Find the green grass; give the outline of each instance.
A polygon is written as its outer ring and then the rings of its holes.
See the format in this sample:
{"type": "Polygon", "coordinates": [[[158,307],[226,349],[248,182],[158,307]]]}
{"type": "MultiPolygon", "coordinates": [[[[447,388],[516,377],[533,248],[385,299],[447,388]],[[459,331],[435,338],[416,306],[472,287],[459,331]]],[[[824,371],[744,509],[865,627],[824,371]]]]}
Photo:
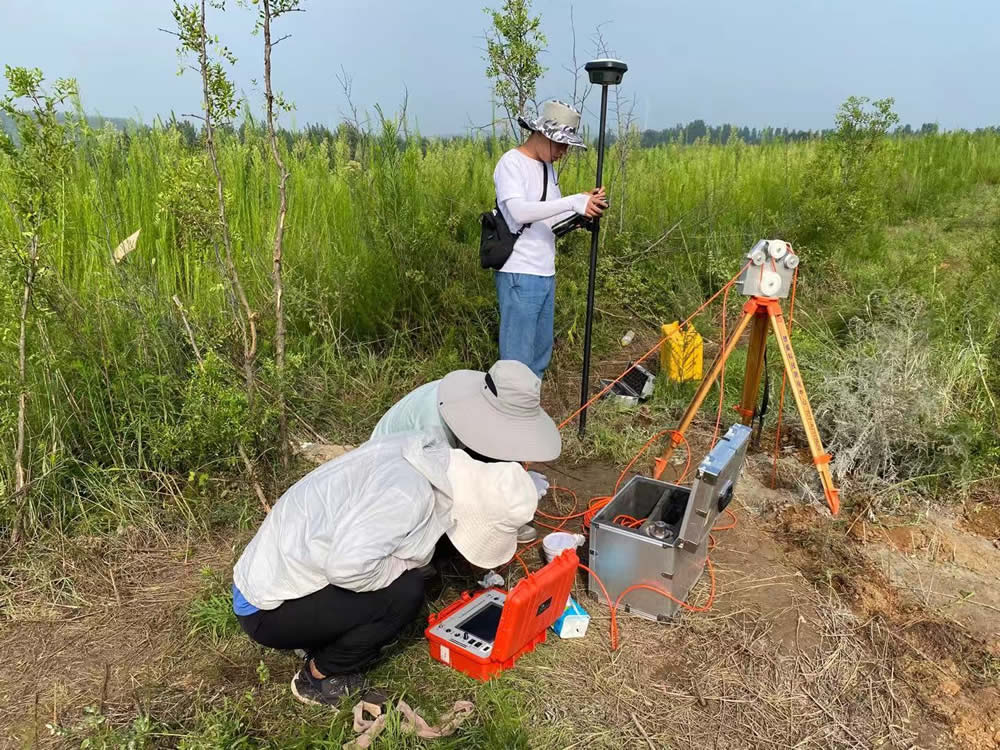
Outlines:
{"type": "MultiPolygon", "coordinates": [[[[246,506],[206,500],[222,482],[245,482],[239,447],[254,457],[269,493],[285,484],[276,461],[274,392],[285,389],[296,434],[315,439],[309,428],[337,442],[361,441],[384,409],[411,387],[458,367],[487,367],[496,355],[497,315],[491,276],[477,267],[478,213],[492,203],[492,167],[506,144],[478,140],[437,141],[374,133],[353,153],[350,142],[291,135],[283,142],[291,175],[285,264],[289,362],[282,381],[273,366],[270,248],[276,208],[276,175],[262,131],[252,128],[219,138],[237,264],[260,322],[259,397],[249,397],[242,383],[240,351],[216,257],[214,186],[204,155],[168,125],[130,132],[81,130],[52,220],[43,227],[43,267],[29,334],[27,455],[32,487],[23,500],[14,500],[11,450],[0,464],[0,520],[18,519],[23,529],[109,530],[123,525],[157,523],[208,527],[246,518],[246,506]],[[173,295],[180,299],[207,367],[197,368],[173,295]],[[140,228],[138,247],[119,265],[110,258],[118,242],[140,228]]],[[[951,133],[891,141],[870,167],[879,178],[847,191],[832,151],[824,142],[669,146],[633,151],[626,186],[613,168],[606,181],[614,202],[602,233],[597,307],[629,318],[636,309],[652,320],[680,320],[738,269],[746,249],[760,236],[783,236],[802,251],[800,358],[808,379],[835,365],[849,318],[864,313],[865,299],[879,289],[906,289],[928,299],[933,342],[951,339],[965,347],[964,370],[941,374],[969,430],[985,435],[993,417],[988,397],[997,393],[995,257],[970,244],[955,244],[946,228],[933,237],[886,235],[886,227],[905,223],[918,233],[920,217],[942,215],[966,195],[992,196],[1000,179],[1000,135],[951,133]],[[943,281],[930,270],[947,258],[971,266],[971,282],[943,281]],[[861,231],[847,231],[859,189],[872,211],[861,231]]],[[[585,306],[587,237],[578,232],[560,244],[554,375],[578,368],[585,306]]],[[[0,311],[0,440],[13,446],[18,394],[16,344],[20,270],[6,263],[0,311]]],[[[595,155],[591,149],[559,167],[563,194],[590,187],[595,155]]],[[[638,427],[626,437],[601,434],[582,451],[620,458],[643,440],[638,427]]],[[[619,318],[598,314],[594,354],[610,353],[623,324],[619,318]]],[[[0,210],[0,244],[17,247],[18,233],[10,212],[0,210]]],[[[718,335],[718,313],[697,323],[704,334],[718,335]]],[[[0,159],[0,194],[11,189],[9,164],[0,159]]],[[[934,356],[959,356],[944,346],[934,356]]]]}

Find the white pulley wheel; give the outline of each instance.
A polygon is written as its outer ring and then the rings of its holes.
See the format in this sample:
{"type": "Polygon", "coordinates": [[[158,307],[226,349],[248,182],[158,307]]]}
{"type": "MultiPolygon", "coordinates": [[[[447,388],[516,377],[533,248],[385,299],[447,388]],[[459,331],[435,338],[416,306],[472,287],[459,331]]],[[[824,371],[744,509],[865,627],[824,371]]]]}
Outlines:
{"type": "Polygon", "coordinates": [[[781,260],[788,252],[788,246],[784,241],[778,240],[769,241],[768,250],[770,257],[777,261],[781,260]]]}
{"type": "Polygon", "coordinates": [[[780,289],[782,284],[782,280],[780,275],[773,271],[764,271],[760,278],[759,285],[762,295],[770,297],[776,295],[780,289]]]}
{"type": "Polygon", "coordinates": [[[766,254],[761,250],[754,250],[750,256],[751,261],[754,266],[759,266],[763,265],[766,259],[766,254]]]}
{"type": "Polygon", "coordinates": [[[799,264],[799,256],[791,253],[784,258],[784,264],[786,268],[791,269],[795,269],[799,264]]]}

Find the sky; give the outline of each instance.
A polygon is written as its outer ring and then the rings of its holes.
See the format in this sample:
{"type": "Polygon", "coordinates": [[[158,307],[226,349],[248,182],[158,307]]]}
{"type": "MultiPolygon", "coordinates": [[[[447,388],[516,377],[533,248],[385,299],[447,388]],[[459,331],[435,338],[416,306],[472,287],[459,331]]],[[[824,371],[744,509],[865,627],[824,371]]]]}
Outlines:
{"type": "MultiPolygon", "coordinates": [[[[572,99],[574,32],[578,64],[596,55],[594,36],[598,26],[611,52],[630,66],[619,93],[627,101],[634,100],[639,127],[658,129],[700,118],[709,123],[813,129],[831,127],[837,107],[849,96],[894,97],[902,123],[934,122],[947,129],[1000,125],[1000,0],[613,0],[533,0],[548,42],[540,60],[548,70],[538,84],[538,98],[572,99]]],[[[503,0],[382,0],[378,2],[303,0],[305,11],[279,19],[273,35],[292,34],[273,50],[273,83],[297,108],[281,122],[294,128],[317,122],[334,127],[349,111],[340,77],[351,76],[353,102],[359,110],[397,112],[407,90],[410,121],[425,135],[461,134],[491,121],[491,85],[485,75],[484,36],[489,20],[482,8],[503,0]]],[[[198,112],[201,86],[192,72],[177,76],[176,39],[158,29],[172,27],[171,0],[0,0],[0,63],[42,68],[47,78],[76,77],[87,113],[151,120],[154,116],[198,112]]],[[[251,34],[255,13],[229,0],[225,13],[209,12],[209,27],[238,57],[233,80],[255,109],[261,107],[262,39],[251,34]]],[[[587,123],[596,123],[599,95],[590,95],[584,115],[587,123]]]]}

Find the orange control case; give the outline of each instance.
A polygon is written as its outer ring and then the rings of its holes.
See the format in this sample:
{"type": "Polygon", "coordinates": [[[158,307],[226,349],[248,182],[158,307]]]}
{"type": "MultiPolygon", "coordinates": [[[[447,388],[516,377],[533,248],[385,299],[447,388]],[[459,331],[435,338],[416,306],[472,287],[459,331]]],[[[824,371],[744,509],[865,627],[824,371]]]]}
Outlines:
{"type": "Polygon", "coordinates": [[[425,635],[429,641],[430,655],[435,659],[473,678],[485,681],[494,675],[513,666],[518,658],[546,640],[548,628],[563,614],[579,562],[574,550],[565,550],[555,560],[519,581],[507,595],[490,655],[485,657],[471,652],[452,642],[441,639],[430,631],[435,625],[489,591],[503,589],[488,589],[472,594],[464,592],[459,600],[437,613],[429,616],[425,635]]]}

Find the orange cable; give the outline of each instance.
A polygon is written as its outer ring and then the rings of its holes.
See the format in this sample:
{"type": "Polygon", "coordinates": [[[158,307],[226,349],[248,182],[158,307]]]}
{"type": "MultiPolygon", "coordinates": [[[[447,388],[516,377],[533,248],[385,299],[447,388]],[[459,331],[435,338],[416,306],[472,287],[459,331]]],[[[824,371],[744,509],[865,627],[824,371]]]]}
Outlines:
{"type": "Polygon", "coordinates": [[[515,558],[522,566],[525,572],[525,576],[530,575],[530,570],[528,566],[522,558],[519,552],[515,552],[515,558]]]}
{"type": "MultiPolygon", "coordinates": [[[[724,401],[725,366],[723,366],[720,372],[719,381],[719,401],[716,420],[710,450],[714,448],[716,444],[720,427],[724,401]]],[[[726,336],[726,318],[728,297],[730,289],[727,288],[723,297],[720,353],[725,351],[727,345],[726,336]]]]}
{"type": "Polygon", "coordinates": [[[611,619],[610,624],[611,645],[612,651],[617,650],[619,643],[617,617],[617,609],[623,598],[632,591],[641,589],[651,591],[667,598],[686,610],[696,613],[709,611],[713,605],[716,592],[716,581],[713,566],[710,557],[706,557],[706,565],[709,574],[710,586],[709,595],[704,605],[691,605],[677,598],[664,589],[647,584],[640,583],[628,587],[621,592],[613,603],[603,583],[594,571],[582,563],[578,564],[580,568],[592,575],[602,591],[609,606],[611,619]]]}
{"type": "MultiPolygon", "coordinates": [[[[649,358],[668,340],[665,336],[651,349],[643,355],[621,374],[582,406],[561,422],[558,427],[561,430],[582,412],[602,397],[639,364],[649,358]]],[[[749,264],[749,262],[721,288],[681,323],[677,328],[682,329],[713,301],[735,283],[749,264]]]]}
{"type": "Polygon", "coordinates": [[[588,529],[592,519],[600,509],[607,505],[618,491],[625,477],[639,458],[643,455],[650,445],[665,434],[670,433],[677,436],[685,444],[686,461],[685,468],[677,482],[678,484],[682,483],[690,468],[691,462],[691,453],[690,446],[684,436],[675,430],[664,430],[657,433],[647,441],[636,455],[632,459],[619,476],[612,494],[608,496],[594,497],[589,504],[587,510],[582,513],[584,527],[588,529]]]}
{"type": "Polygon", "coordinates": [[[727,508],[724,512],[729,515],[732,520],[728,525],[722,526],[716,526],[711,529],[711,531],[722,531],[729,530],[735,527],[738,522],[737,518],[733,512],[727,508]]]}

